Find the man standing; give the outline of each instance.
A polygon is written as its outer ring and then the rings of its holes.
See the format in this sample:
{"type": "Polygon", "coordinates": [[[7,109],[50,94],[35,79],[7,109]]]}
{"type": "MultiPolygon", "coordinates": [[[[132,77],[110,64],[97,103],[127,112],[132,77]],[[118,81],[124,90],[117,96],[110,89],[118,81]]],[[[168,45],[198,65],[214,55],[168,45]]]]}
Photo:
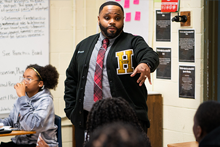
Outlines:
{"type": "Polygon", "coordinates": [[[159,59],[157,53],[152,50],[147,44],[142,37],[123,32],[124,18],[124,10],[119,3],[112,1],[108,1],[100,6],[98,20],[101,31],[100,33],[91,36],[85,39],[78,44],[68,68],[66,72],[65,89],[65,94],[64,99],[66,103],[66,108],[64,109],[67,116],[75,126],[75,132],[76,146],[81,147],[84,140],[84,132],[87,115],[96,100],[112,97],[121,97],[128,101],[131,106],[133,107],[136,112],[140,122],[146,132],[150,125],[147,114],[148,109],[146,104],[147,96],[147,91],[144,82],[147,77],[151,85],[150,72],[153,72],[157,67],[159,63],[159,59]]]}

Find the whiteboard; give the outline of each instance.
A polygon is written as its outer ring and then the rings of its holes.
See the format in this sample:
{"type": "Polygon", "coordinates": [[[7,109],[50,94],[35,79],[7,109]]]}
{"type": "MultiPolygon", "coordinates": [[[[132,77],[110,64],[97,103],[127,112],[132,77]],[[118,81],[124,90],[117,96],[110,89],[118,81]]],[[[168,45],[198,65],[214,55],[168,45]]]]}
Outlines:
{"type": "Polygon", "coordinates": [[[31,64],[37,64],[43,66],[49,63],[49,0],[0,0],[0,118],[6,117],[12,109],[15,101],[18,97],[14,88],[14,84],[21,81],[24,72],[26,67],[31,64]]]}

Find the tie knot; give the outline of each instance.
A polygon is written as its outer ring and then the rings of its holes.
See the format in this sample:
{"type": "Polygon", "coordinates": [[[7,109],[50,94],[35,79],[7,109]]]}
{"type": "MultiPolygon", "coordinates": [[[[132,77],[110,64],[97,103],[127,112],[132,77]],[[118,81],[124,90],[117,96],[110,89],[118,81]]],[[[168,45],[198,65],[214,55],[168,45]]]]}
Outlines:
{"type": "Polygon", "coordinates": [[[105,38],[103,41],[103,44],[106,44],[108,47],[109,39],[105,38]]]}

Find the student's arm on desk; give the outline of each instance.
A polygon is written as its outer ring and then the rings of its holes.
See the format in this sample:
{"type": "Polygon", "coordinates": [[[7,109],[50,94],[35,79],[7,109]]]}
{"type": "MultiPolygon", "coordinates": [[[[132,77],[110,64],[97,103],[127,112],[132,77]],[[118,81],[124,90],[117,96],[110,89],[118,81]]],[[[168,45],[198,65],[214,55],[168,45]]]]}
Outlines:
{"type": "Polygon", "coordinates": [[[13,107],[13,110],[10,112],[9,117],[2,119],[0,117],[0,123],[3,123],[5,127],[6,126],[12,126],[13,128],[13,119],[11,118],[14,118],[14,112],[13,114],[14,109],[13,107]]]}

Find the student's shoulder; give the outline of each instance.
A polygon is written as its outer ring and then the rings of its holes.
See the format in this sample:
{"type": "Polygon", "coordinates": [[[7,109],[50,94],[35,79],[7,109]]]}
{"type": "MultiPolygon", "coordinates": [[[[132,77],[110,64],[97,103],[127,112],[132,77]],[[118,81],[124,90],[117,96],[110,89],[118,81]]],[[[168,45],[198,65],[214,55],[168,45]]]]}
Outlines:
{"type": "Polygon", "coordinates": [[[53,103],[53,98],[49,90],[47,89],[46,89],[42,91],[42,93],[39,97],[39,101],[43,102],[41,101],[47,101],[49,103],[53,103]]]}

